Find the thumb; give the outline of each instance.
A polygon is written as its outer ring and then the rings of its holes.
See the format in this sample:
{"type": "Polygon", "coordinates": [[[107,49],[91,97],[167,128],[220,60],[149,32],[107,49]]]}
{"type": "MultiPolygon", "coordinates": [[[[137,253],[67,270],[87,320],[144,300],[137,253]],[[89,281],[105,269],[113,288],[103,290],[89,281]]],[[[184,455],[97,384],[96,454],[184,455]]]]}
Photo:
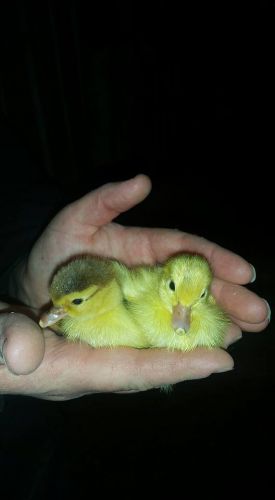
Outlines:
{"type": "Polygon", "coordinates": [[[16,375],[24,375],[33,372],[42,362],[44,355],[45,345],[43,333],[37,324],[28,317],[20,313],[2,313],[0,316],[0,364],[5,364],[9,371],[16,375]]]}
{"type": "Polygon", "coordinates": [[[72,216],[78,222],[82,224],[87,224],[97,226],[103,225],[111,221],[121,213],[128,210],[145,199],[151,191],[151,181],[146,175],[140,174],[133,178],[122,182],[108,183],[86,195],[79,200],[70,205],[68,209],[73,211],[72,216]]]}

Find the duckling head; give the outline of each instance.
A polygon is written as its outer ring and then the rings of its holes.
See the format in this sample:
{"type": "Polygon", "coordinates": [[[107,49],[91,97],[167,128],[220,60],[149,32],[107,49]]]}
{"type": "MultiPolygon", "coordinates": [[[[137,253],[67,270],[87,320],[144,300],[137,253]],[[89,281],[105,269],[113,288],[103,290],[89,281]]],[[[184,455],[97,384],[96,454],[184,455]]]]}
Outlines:
{"type": "Polygon", "coordinates": [[[207,303],[212,276],[211,270],[207,260],[203,257],[196,255],[183,254],[172,258],[164,264],[163,269],[159,292],[162,301],[171,314],[171,324],[176,333],[180,335],[188,332],[190,328],[193,313],[204,304],[207,303]]]}
{"type": "Polygon", "coordinates": [[[40,317],[39,325],[44,328],[54,324],[67,316],[75,318],[86,316],[91,313],[92,302],[94,304],[102,290],[106,289],[107,285],[113,281],[114,275],[111,262],[96,257],[82,258],[76,259],[61,267],[54,276],[50,286],[50,296],[52,300],[53,306],[40,317]]]}

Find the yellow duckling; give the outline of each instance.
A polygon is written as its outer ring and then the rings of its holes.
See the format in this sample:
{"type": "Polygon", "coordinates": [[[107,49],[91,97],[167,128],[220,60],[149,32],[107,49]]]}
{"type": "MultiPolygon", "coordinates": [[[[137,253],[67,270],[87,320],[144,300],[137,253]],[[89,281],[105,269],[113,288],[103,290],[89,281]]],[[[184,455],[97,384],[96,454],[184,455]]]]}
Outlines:
{"type": "Polygon", "coordinates": [[[166,348],[186,351],[201,346],[211,347],[223,345],[225,332],[230,322],[226,315],[216,303],[214,298],[210,291],[210,287],[213,275],[206,259],[198,255],[181,254],[168,259],[163,265],[138,269],[127,278],[127,274],[120,282],[123,293],[127,301],[127,306],[136,321],[145,332],[148,346],[166,348]],[[136,281],[139,286],[134,286],[136,281]]]}
{"type": "Polygon", "coordinates": [[[128,267],[118,261],[91,256],[78,258],[61,267],[54,276],[50,288],[50,295],[54,306],[40,317],[40,326],[44,327],[52,325],[72,340],[81,340],[95,347],[111,346],[156,347],[188,351],[199,346],[213,347],[223,345],[224,335],[229,323],[229,319],[216,303],[210,291],[212,272],[206,259],[197,255],[182,254],[168,259],[163,265],[128,267]]]}
{"type": "Polygon", "coordinates": [[[114,261],[95,257],[85,257],[75,259],[60,268],[54,276],[49,289],[51,299],[53,303],[53,307],[42,315],[39,323],[42,328],[54,325],[54,329],[61,332],[69,339],[74,341],[81,340],[95,347],[129,346],[139,348],[146,346],[146,342],[141,329],[136,323],[125,306],[121,288],[116,278],[114,261]]]}

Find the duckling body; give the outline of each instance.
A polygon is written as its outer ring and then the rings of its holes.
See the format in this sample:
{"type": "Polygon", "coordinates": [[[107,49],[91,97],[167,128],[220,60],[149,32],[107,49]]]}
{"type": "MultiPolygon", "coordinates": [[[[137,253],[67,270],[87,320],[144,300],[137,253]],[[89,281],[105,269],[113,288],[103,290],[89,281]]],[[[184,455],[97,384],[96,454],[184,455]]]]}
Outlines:
{"type": "Polygon", "coordinates": [[[187,351],[199,346],[214,347],[223,345],[225,332],[229,325],[229,319],[216,303],[210,289],[213,276],[209,265],[206,259],[198,255],[181,254],[167,260],[164,264],[150,268],[137,269],[128,279],[122,280],[121,287],[127,300],[127,306],[135,320],[144,331],[148,346],[187,351]],[[129,286],[129,279],[132,280],[132,286],[129,286]],[[138,285],[135,287],[135,278],[138,285]]]}
{"type": "Polygon", "coordinates": [[[76,259],[65,265],[55,274],[50,287],[50,295],[54,306],[41,317],[40,324],[43,327],[56,324],[58,329],[70,340],[86,342],[94,347],[102,347],[127,346],[139,348],[155,347],[187,351],[199,346],[214,347],[223,345],[225,332],[229,324],[229,319],[216,303],[210,289],[213,276],[209,265],[206,259],[197,255],[182,254],[172,257],[162,264],[150,266],[144,265],[130,268],[115,260],[89,256],[76,259]]]}

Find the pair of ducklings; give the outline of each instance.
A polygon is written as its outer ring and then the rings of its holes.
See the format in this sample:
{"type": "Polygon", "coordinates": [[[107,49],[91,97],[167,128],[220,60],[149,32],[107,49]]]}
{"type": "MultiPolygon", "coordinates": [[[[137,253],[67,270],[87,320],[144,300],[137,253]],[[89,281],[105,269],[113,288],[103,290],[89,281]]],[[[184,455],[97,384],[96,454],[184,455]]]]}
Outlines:
{"type": "Polygon", "coordinates": [[[115,260],[91,256],[76,258],[60,268],[53,277],[49,290],[53,306],[41,316],[40,327],[51,326],[72,341],[83,341],[94,347],[128,346],[138,348],[147,348],[154,347],[186,351],[201,346],[214,347],[223,345],[225,331],[229,324],[229,319],[217,304],[210,290],[212,272],[206,259],[198,255],[182,254],[171,257],[161,265],[145,265],[129,267],[115,260]]]}

